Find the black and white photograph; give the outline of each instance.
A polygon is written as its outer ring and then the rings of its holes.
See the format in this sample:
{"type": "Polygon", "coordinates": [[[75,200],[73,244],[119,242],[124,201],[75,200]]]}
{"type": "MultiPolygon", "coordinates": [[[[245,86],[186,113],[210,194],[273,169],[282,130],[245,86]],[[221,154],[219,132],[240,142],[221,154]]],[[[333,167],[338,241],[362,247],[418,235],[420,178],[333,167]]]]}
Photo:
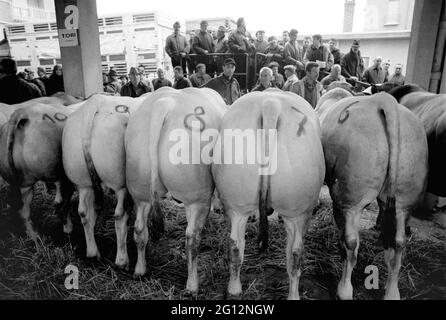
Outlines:
{"type": "Polygon", "coordinates": [[[192,1],[100,0],[0,0],[0,300],[145,300],[149,303],[163,302],[155,308],[159,319],[208,319],[251,316],[266,318],[294,312],[300,302],[281,304],[281,300],[373,300],[446,300],[446,0],[252,0],[192,1]]]}

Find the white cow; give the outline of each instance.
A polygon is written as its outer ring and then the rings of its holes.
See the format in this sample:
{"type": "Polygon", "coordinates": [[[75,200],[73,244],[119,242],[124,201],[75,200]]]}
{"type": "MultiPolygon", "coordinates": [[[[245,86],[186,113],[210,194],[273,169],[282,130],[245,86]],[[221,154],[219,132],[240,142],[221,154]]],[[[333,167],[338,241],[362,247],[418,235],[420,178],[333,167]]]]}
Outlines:
{"type": "Polygon", "coordinates": [[[223,120],[220,136],[214,151],[213,175],[225,212],[231,220],[231,228],[229,254],[230,258],[230,278],[227,292],[233,296],[238,296],[242,291],[240,279],[240,270],[244,256],[246,223],[250,215],[260,212],[260,232],[259,237],[261,249],[267,249],[267,224],[266,211],[272,208],[284,219],[288,240],[286,251],[289,280],[289,299],[299,299],[298,288],[303,256],[303,237],[313,209],[317,203],[325,172],[324,159],[320,137],[321,133],[317,115],[308,103],[302,98],[292,93],[269,89],[263,92],[251,93],[237,100],[226,114],[223,120]],[[249,136],[252,130],[255,137],[260,130],[265,130],[266,136],[259,135],[253,149],[252,143],[248,143],[248,149],[235,149],[235,156],[243,159],[242,164],[232,164],[224,159],[232,150],[232,140],[225,137],[226,134],[236,133],[249,136]],[[249,165],[249,158],[255,152],[270,155],[269,162],[259,160],[249,165]]]}
{"type": "Polygon", "coordinates": [[[126,244],[128,215],[132,207],[131,200],[128,196],[125,181],[125,163],[124,134],[130,114],[136,111],[145,98],[136,98],[100,95],[99,94],[91,97],[75,112],[70,115],[66,123],[63,133],[62,144],[64,169],[69,179],[77,186],[79,193],[79,204],[78,211],[84,228],[87,247],[86,255],[90,258],[101,257],[94,238],[94,228],[97,214],[95,208],[95,201],[98,209],[102,204],[103,197],[101,183],[115,192],[117,200],[114,217],[117,240],[117,253],[115,262],[118,267],[128,267],[129,261],[126,244]]]}
{"type": "Polygon", "coordinates": [[[56,183],[56,211],[65,225],[68,206],[73,190],[72,186],[64,174],[62,163],[61,146],[62,130],[69,113],[65,107],[34,103],[26,107],[21,107],[6,113],[1,112],[0,116],[2,124],[0,128],[0,173],[10,186],[9,200],[14,209],[18,210],[25,222],[27,233],[36,242],[37,234],[30,220],[30,205],[33,195],[33,186],[38,180],[56,183]]]}
{"type": "Polygon", "coordinates": [[[210,162],[203,161],[199,154],[202,150],[209,155],[217,137],[225,107],[224,101],[214,90],[206,89],[188,88],[181,90],[164,87],[159,89],[149,97],[135,113],[131,115],[125,136],[127,187],[135,203],[136,218],[134,230],[134,237],[138,251],[138,258],[134,273],[136,277],[146,273],[145,249],[150,231],[152,237],[157,238],[157,233],[163,231],[163,217],[160,211],[159,200],[164,197],[168,191],[173,197],[184,203],[188,223],[186,231],[186,253],[188,261],[188,277],[186,289],[193,294],[198,292],[197,258],[201,232],[210,209],[211,198],[214,190],[210,162]],[[215,139],[199,137],[200,131],[203,135],[209,133],[214,134],[215,139]],[[198,150],[198,158],[192,161],[198,150]],[[149,221],[150,229],[146,228],[149,221]]]}
{"type": "Polygon", "coordinates": [[[395,99],[383,92],[370,97],[343,97],[335,92],[327,92],[326,101],[334,104],[320,107],[328,111],[322,122],[322,136],[326,165],[326,180],[333,202],[333,211],[336,222],[341,232],[340,244],[343,261],[343,273],[337,289],[338,296],[342,299],[353,299],[353,288],[351,282],[351,274],[356,263],[359,245],[359,222],[363,209],[377,198],[380,210],[379,218],[382,229],[382,236],[385,252],[384,256],[388,271],[385,299],[399,299],[398,280],[402,253],[406,242],[405,227],[411,213],[417,206],[425,190],[427,171],[427,141],[421,122],[407,109],[397,103],[395,99]],[[339,98],[337,103],[335,96],[339,98]]]}

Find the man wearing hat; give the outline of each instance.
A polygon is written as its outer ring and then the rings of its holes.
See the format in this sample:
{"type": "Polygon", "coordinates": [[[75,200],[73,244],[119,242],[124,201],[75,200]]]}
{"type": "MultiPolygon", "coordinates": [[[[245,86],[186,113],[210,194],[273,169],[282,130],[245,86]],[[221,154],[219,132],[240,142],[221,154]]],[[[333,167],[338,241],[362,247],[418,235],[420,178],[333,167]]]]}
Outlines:
{"type": "Polygon", "coordinates": [[[195,53],[197,53],[197,64],[202,63],[206,65],[206,69],[212,76],[214,72],[213,57],[207,55],[215,52],[215,47],[212,35],[207,31],[208,23],[205,19],[200,24],[200,32],[195,36],[193,40],[192,47],[195,53]]]}
{"type": "Polygon", "coordinates": [[[351,50],[347,53],[341,58],[341,64],[342,74],[350,84],[355,85],[357,80],[361,81],[364,70],[364,62],[361,56],[360,49],[360,44],[358,40],[354,40],[351,47],[351,50]]]}
{"type": "Polygon", "coordinates": [[[297,42],[298,31],[296,29],[292,29],[289,34],[290,38],[290,39],[285,45],[284,53],[285,63],[289,65],[293,65],[296,66],[296,70],[303,70],[304,66],[302,62],[303,60],[302,50],[299,46],[297,42]]]}
{"type": "Polygon", "coordinates": [[[138,97],[144,94],[144,93],[151,92],[151,88],[146,84],[142,81],[140,72],[135,67],[131,67],[129,73],[129,80],[130,80],[126,85],[122,86],[120,94],[122,95],[120,96],[138,97]]]}
{"type": "Polygon", "coordinates": [[[284,48],[278,44],[278,42],[277,37],[273,36],[272,36],[268,38],[268,40],[269,44],[265,52],[266,56],[266,60],[265,65],[267,65],[274,61],[278,63],[279,65],[279,72],[282,72],[284,63],[284,48]]]}
{"type": "Polygon", "coordinates": [[[173,34],[167,37],[166,42],[165,50],[171,59],[172,65],[174,67],[180,65],[182,66],[183,70],[186,70],[186,59],[189,52],[190,48],[189,44],[184,36],[180,34],[180,24],[178,21],[173,24],[174,32],[173,34]]]}
{"type": "Polygon", "coordinates": [[[295,87],[297,83],[299,80],[296,74],[296,67],[293,65],[288,65],[284,67],[284,69],[285,75],[287,80],[283,86],[282,90],[284,91],[288,91],[292,92],[297,93],[297,89],[295,87]]]}
{"type": "Polygon", "coordinates": [[[197,87],[198,88],[200,87],[211,79],[211,77],[206,72],[206,65],[202,63],[199,63],[196,68],[196,72],[191,76],[190,75],[190,80],[192,84],[193,87],[197,87]]]}
{"type": "Polygon", "coordinates": [[[256,53],[265,53],[266,50],[268,46],[268,42],[264,39],[265,33],[265,31],[261,30],[260,30],[256,32],[256,39],[254,43],[255,49],[256,49],[256,53]]]}
{"type": "Polygon", "coordinates": [[[119,95],[121,91],[122,87],[121,83],[119,81],[117,72],[113,69],[111,69],[108,75],[109,81],[104,87],[104,92],[110,93],[115,95],[119,95]]]}
{"type": "Polygon", "coordinates": [[[229,58],[224,61],[223,68],[223,73],[217,77],[212,79],[203,85],[202,87],[210,88],[218,92],[222,97],[227,105],[232,105],[241,95],[240,90],[240,86],[238,82],[234,77],[234,73],[236,68],[236,63],[233,58],[229,58]]]}

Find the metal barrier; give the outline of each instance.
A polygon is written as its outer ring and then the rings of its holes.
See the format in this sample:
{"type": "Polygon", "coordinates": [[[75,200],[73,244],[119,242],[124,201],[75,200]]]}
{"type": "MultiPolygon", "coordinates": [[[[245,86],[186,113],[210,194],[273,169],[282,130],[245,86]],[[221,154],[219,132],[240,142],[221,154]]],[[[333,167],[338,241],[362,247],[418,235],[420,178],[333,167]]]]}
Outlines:
{"type": "MultiPolygon", "coordinates": [[[[198,54],[188,54],[185,59],[187,60],[187,59],[206,56],[207,57],[213,57],[214,63],[217,68],[217,58],[220,57],[229,57],[234,58],[237,56],[245,56],[245,68],[244,72],[236,72],[235,71],[234,76],[245,76],[245,88],[248,89],[249,83],[249,54],[247,53],[240,53],[236,54],[232,53],[209,53],[204,55],[198,54]]],[[[182,65],[183,59],[185,58],[181,57],[180,58],[180,65],[182,65]]],[[[217,72],[214,72],[214,76],[215,74],[217,72]]],[[[239,67],[238,65],[237,68],[239,67]]]]}

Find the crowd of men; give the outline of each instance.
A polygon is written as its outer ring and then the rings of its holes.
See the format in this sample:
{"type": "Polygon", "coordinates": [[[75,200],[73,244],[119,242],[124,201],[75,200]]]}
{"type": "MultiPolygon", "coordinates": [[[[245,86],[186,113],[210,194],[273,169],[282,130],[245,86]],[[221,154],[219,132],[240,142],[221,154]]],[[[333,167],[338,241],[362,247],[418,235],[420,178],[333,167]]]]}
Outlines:
{"type": "MultiPolygon", "coordinates": [[[[208,30],[208,22],[204,20],[200,23],[200,31],[191,32],[189,41],[180,32],[181,26],[178,21],[173,25],[174,33],[167,38],[165,49],[175,69],[187,74],[192,86],[216,88],[215,80],[219,83],[217,89],[228,104],[232,103],[240,94],[240,86],[245,92],[254,91],[262,91],[271,87],[293,92],[303,97],[314,107],[325,89],[333,82],[347,82],[351,85],[358,87],[389,83],[402,86],[405,81],[401,64],[396,64],[394,73],[390,75],[390,60],[383,61],[382,57],[376,57],[372,66],[366,69],[360,51],[360,41],[353,40],[350,51],[344,54],[336,46],[336,39],[331,39],[324,45],[322,36],[318,34],[304,38],[301,47],[297,40],[298,30],[284,31],[281,40],[274,36],[269,37],[266,42],[264,30],[257,31],[255,40],[247,31],[244,19],[240,17],[237,22],[237,29],[229,32],[221,25],[215,33],[208,30]],[[237,71],[235,75],[224,68],[228,65],[235,67],[237,71]]],[[[186,77],[175,73],[175,79],[186,77]]]]}
{"type": "MultiPolygon", "coordinates": [[[[165,71],[161,68],[157,70],[157,77],[150,81],[146,76],[144,65],[131,67],[127,76],[121,76],[112,68],[108,74],[103,74],[104,92],[115,95],[137,97],[145,93],[154,91],[165,86],[181,89],[188,87],[207,87],[218,91],[227,104],[231,104],[245,92],[254,91],[261,91],[272,87],[295,93],[303,97],[314,107],[326,88],[333,82],[346,82],[357,87],[387,83],[402,85],[405,81],[401,64],[396,64],[394,73],[390,74],[390,60],[384,60],[380,57],[376,57],[372,66],[366,69],[360,51],[360,41],[353,40],[350,51],[344,54],[336,46],[336,39],[330,39],[325,45],[320,34],[304,38],[301,45],[297,42],[298,30],[283,31],[282,39],[272,36],[265,40],[265,32],[261,30],[257,31],[255,40],[247,31],[244,19],[239,17],[236,30],[229,31],[221,25],[215,33],[208,30],[208,22],[204,20],[200,23],[200,31],[190,33],[190,40],[180,33],[181,25],[176,21],[173,26],[174,32],[166,40],[165,51],[171,59],[174,73],[173,83],[165,77],[165,71]]],[[[26,93],[20,95],[22,100],[48,95],[63,91],[62,66],[56,65],[51,76],[47,77],[43,68],[38,68],[36,78],[33,71],[29,69],[17,74],[17,67],[13,59],[4,59],[0,65],[0,88],[10,88],[0,95],[0,102],[11,103],[18,90],[26,93]]]]}
{"type": "Polygon", "coordinates": [[[35,98],[52,95],[58,92],[64,92],[63,73],[61,65],[55,65],[52,74],[48,77],[44,69],[40,66],[37,70],[37,77],[31,69],[27,68],[22,72],[18,72],[16,61],[12,59],[7,58],[0,61],[0,103],[13,104],[20,103],[35,98]]]}

